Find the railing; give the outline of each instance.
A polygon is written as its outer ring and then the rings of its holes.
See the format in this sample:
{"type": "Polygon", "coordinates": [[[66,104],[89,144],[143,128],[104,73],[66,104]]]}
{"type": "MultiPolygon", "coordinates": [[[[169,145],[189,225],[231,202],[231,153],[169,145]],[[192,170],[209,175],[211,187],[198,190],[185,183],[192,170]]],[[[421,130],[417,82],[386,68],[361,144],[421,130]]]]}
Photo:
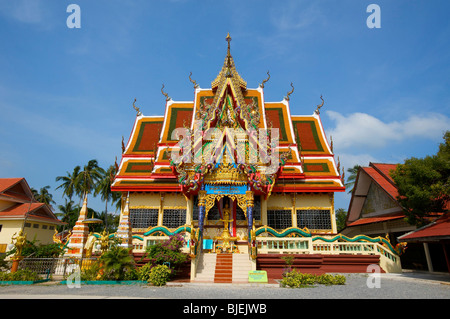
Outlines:
{"type": "Polygon", "coordinates": [[[326,254],[376,254],[375,245],[378,244],[372,243],[360,242],[356,243],[348,242],[340,242],[332,243],[314,241],[312,245],[313,245],[313,252],[317,253],[326,254]]]}
{"type": "Polygon", "coordinates": [[[283,254],[287,253],[304,254],[337,254],[368,255],[380,255],[380,265],[386,272],[397,272],[401,271],[400,259],[397,255],[393,254],[390,250],[379,243],[365,242],[342,242],[340,241],[326,242],[319,239],[314,240],[310,237],[305,238],[297,237],[287,238],[265,237],[256,237],[257,254],[263,254],[276,253],[283,254]]]}
{"type": "Polygon", "coordinates": [[[258,253],[312,253],[312,243],[311,238],[300,238],[296,237],[290,238],[263,237],[262,237],[256,237],[256,244],[258,253]]]}
{"type": "Polygon", "coordinates": [[[93,264],[97,259],[95,258],[76,258],[63,257],[59,258],[24,258],[21,262],[20,260],[19,269],[27,269],[31,271],[35,272],[39,275],[51,275],[64,276],[70,274],[75,270],[81,268],[81,269],[86,268],[93,264]]]}

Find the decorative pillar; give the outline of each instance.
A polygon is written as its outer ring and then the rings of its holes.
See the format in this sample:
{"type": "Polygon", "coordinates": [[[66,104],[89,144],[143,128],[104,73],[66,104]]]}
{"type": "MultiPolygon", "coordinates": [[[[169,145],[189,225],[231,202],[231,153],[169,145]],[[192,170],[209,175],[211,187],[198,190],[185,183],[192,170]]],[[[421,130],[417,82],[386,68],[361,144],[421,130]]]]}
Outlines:
{"type": "Polygon", "coordinates": [[[83,205],[80,211],[78,219],[74,227],[73,226],[72,234],[69,240],[69,244],[67,245],[68,249],[64,256],[77,257],[85,257],[85,251],[84,247],[86,243],[87,239],[89,235],[89,226],[83,222],[86,220],[88,211],[87,208],[87,194],[85,194],[83,205]]]}
{"type": "Polygon", "coordinates": [[[119,223],[119,226],[116,234],[119,239],[121,239],[121,247],[128,248],[126,249],[132,248],[132,228],[130,224],[129,203],[129,192],[126,197],[125,199],[123,195],[122,202],[126,202],[123,206],[122,210],[119,223]]]}
{"type": "Polygon", "coordinates": [[[163,224],[163,220],[164,204],[165,193],[161,192],[160,195],[160,203],[158,217],[158,221],[157,225],[160,226],[164,225],[163,224]]]}
{"type": "Polygon", "coordinates": [[[294,227],[298,227],[297,219],[296,202],[296,193],[294,193],[291,195],[292,205],[292,215],[291,213],[292,219],[292,226],[294,227]]]}
{"type": "Polygon", "coordinates": [[[253,193],[251,190],[247,190],[246,193],[247,214],[248,228],[248,238],[250,243],[251,231],[253,227],[253,212],[254,202],[253,193]]]}
{"type": "Polygon", "coordinates": [[[205,215],[206,194],[206,192],[205,190],[201,190],[199,191],[198,200],[199,212],[198,223],[200,232],[200,236],[202,236],[203,232],[205,215]]]}
{"type": "Polygon", "coordinates": [[[194,202],[193,200],[193,196],[192,196],[189,198],[186,197],[186,208],[187,206],[186,212],[186,220],[185,224],[187,225],[191,225],[192,224],[193,214],[193,206],[194,202]]]}

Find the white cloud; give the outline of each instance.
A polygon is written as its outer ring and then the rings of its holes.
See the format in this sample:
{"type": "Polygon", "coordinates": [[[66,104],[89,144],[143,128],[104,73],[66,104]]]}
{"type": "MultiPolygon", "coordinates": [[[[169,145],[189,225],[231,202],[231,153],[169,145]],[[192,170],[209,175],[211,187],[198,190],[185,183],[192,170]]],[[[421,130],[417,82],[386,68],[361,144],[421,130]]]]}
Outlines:
{"type": "Polygon", "coordinates": [[[334,111],[327,111],[326,114],[336,124],[333,129],[328,130],[327,135],[332,137],[341,150],[348,150],[356,147],[377,148],[381,148],[386,146],[393,142],[402,142],[408,139],[415,138],[422,138],[434,140],[438,140],[442,138],[444,131],[450,129],[450,119],[445,115],[434,113],[429,113],[421,115],[413,115],[401,121],[397,121],[385,122],[371,115],[364,113],[354,113],[346,116],[334,111]]]}
{"type": "Polygon", "coordinates": [[[0,12],[2,12],[6,15],[11,17],[21,22],[26,23],[35,24],[43,22],[43,17],[42,2],[39,0],[16,0],[5,2],[0,5],[0,12]]]}

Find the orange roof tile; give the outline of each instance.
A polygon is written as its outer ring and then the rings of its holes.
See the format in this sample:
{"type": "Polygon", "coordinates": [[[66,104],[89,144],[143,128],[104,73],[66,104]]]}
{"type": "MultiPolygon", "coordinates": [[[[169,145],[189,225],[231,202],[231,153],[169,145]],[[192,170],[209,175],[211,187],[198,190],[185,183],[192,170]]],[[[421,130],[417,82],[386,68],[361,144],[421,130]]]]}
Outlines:
{"type": "Polygon", "coordinates": [[[406,241],[410,240],[419,239],[418,240],[426,238],[435,237],[446,237],[450,236],[450,213],[447,213],[433,222],[423,227],[399,237],[399,240],[406,240],[406,241]]]}
{"type": "Polygon", "coordinates": [[[346,226],[349,227],[373,223],[383,222],[386,221],[398,219],[403,218],[406,216],[403,214],[398,214],[400,215],[390,216],[379,217],[363,218],[359,219],[353,222],[346,226]]]}
{"type": "Polygon", "coordinates": [[[24,178],[0,178],[0,193],[1,193],[13,186],[22,180],[24,178]]]}
{"type": "Polygon", "coordinates": [[[398,195],[399,195],[397,187],[392,183],[392,179],[387,175],[381,173],[376,169],[372,167],[362,167],[361,169],[366,173],[383,189],[395,200],[397,200],[398,195]]]}

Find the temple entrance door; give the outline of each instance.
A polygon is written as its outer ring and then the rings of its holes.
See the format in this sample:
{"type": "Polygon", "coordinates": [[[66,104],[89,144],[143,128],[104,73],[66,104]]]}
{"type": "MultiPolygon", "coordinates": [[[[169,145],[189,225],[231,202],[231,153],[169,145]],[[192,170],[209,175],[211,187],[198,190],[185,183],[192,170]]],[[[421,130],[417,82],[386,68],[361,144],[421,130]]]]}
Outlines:
{"type": "Polygon", "coordinates": [[[213,240],[214,246],[211,250],[218,252],[239,252],[238,243],[245,241],[245,231],[247,227],[247,221],[244,213],[237,203],[237,200],[229,197],[225,195],[221,198],[216,200],[214,206],[208,211],[207,218],[205,225],[205,239],[209,240],[213,240]]]}

